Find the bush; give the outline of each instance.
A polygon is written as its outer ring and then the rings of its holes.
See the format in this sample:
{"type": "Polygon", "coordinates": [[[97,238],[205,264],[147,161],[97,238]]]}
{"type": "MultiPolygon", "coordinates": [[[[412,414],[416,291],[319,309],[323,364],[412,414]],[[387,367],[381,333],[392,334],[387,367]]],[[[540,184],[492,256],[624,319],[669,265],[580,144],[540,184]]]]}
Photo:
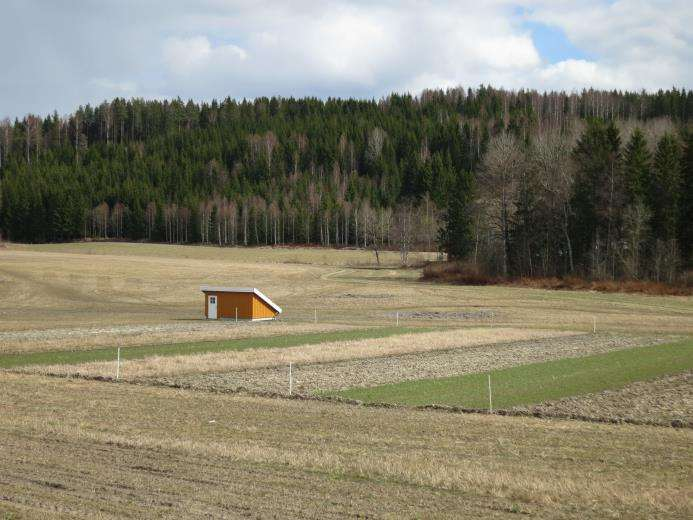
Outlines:
{"type": "Polygon", "coordinates": [[[426,265],[423,270],[423,280],[465,285],[505,285],[557,290],[587,290],[603,292],[639,293],[653,295],[667,295],[688,296],[693,295],[693,272],[684,273],[680,284],[669,284],[660,282],[631,280],[591,280],[575,276],[557,277],[532,277],[504,278],[491,276],[483,273],[473,264],[458,262],[433,262],[426,265]]]}

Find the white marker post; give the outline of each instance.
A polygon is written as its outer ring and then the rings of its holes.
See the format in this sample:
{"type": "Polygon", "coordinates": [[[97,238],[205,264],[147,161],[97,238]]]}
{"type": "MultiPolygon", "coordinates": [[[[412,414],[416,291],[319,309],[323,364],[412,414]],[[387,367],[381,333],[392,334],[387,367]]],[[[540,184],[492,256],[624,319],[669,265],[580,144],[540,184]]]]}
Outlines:
{"type": "Polygon", "coordinates": [[[596,333],[596,317],[593,316],[593,333],[596,333]]]}
{"type": "Polygon", "coordinates": [[[293,382],[292,377],[292,364],[290,361],[289,366],[289,394],[291,397],[292,393],[293,382]]]}
{"type": "Polygon", "coordinates": [[[398,327],[399,323],[399,313],[397,310],[396,315],[396,324],[398,327]]]}
{"type": "Polygon", "coordinates": [[[120,347],[118,347],[117,350],[117,359],[116,376],[116,380],[119,380],[120,366],[120,347]]]}
{"type": "Polygon", "coordinates": [[[317,315],[317,308],[315,308],[314,311],[314,322],[316,323],[318,322],[317,315]]]}
{"type": "Polygon", "coordinates": [[[491,377],[489,372],[488,377],[488,384],[489,404],[489,413],[492,413],[493,410],[492,405],[492,396],[491,381],[491,377]]]}

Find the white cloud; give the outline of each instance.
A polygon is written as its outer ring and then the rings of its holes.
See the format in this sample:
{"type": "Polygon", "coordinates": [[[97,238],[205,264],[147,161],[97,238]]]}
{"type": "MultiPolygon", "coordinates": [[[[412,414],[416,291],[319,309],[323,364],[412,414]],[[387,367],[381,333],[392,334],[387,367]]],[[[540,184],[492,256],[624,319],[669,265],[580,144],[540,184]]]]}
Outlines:
{"type": "Polygon", "coordinates": [[[96,102],[118,95],[179,97],[201,99],[270,95],[379,97],[394,90],[417,92],[424,88],[488,84],[510,88],[577,89],[589,86],[626,89],[693,87],[693,11],[686,0],[622,1],[596,0],[404,0],[400,1],[298,0],[287,2],[271,0],[203,0],[193,3],[182,0],[105,0],[84,8],[57,6],[38,0],[10,0],[3,10],[5,25],[0,34],[0,59],[5,73],[0,76],[0,115],[20,116],[29,111],[47,113],[55,108],[65,113],[86,102],[96,102]],[[560,28],[586,56],[548,64],[542,59],[524,22],[529,20],[560,28]]]}
{"type": "Polygon", "coordinates": [[[188,74],[201,71],[209,67],[217,67],[229,65],[247,59],[247,51],[233,44],[226,44],[213,47],[206,35],[187,38],[170,38],[165,41],[163,47],[163,56],[166,64],[171,71],[177,74],[188,74]]]}
{"type": "Polygon", "coordinates": [[[628,89],[650,89],[667,88],[672,86],[691,87],[693,82],[693,10],[689,0],[618,0],[613,2],[594,0],[578,2],[540,0],[528,3],[529,19],[561,28],[571,41],[594,58],[590,62],[571,60],[547,68],[538,75],[541,79],[551,78],[553,85],[568,89],[581,86],[628,89]]]}
{"type": "Polygon", "coordinates": [[[137,90],[137,86],[135,82],[129,81],[121,81],[119,82],[113,81],[107,78],[93,78],[90,82],[90,84],[104,90],[112,91],[118,95],[133,95],[137,90]]]}

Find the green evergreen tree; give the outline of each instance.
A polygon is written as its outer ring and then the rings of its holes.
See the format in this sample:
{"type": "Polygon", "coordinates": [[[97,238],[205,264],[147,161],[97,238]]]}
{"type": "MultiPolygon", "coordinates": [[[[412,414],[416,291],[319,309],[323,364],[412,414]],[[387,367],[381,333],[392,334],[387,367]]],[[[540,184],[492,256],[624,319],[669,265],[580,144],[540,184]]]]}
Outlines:
{"type": "Polygon", "coordinates": [[[467,257],[474,248],[473,231],[472,205],[473,197],[473,174],[469,172],[461,172],[456,178],[448,198],[447,208],[443,218],[443,225],[440,231],[440,236],[439,240],[443,251],[447,253],[449,259],[461,260],[467,257]]]}
{"type": "Polygon", "coordinates": [[[676,138],[670,134],[665,134],[658,143],[653,162],[653,173],[651,180],[649,194],[649,204],[653,212],[653,235],[662,240],[669,240],[677,238],[678,225],[681,196],[680,149],[676,138]]]}
{"type": "Polygon", "coordinates": [[[685,268],[690,269],[693,265],[693,130],[689,130],[685,135],[686,141],[685,153],[682,156],[682,183],[680,207],[681,208],[679,222],[679,241],[685,268]]]}
{"type": "Polygon", "coordinates": [[[651,159],[651,155],[647,147],[647,143],[643,133],[638,127],[633,133],[625,149],[624,158],[624,174],[626,197],[626,203],[630,205],[645,201],[650,177],[651,159]]]}

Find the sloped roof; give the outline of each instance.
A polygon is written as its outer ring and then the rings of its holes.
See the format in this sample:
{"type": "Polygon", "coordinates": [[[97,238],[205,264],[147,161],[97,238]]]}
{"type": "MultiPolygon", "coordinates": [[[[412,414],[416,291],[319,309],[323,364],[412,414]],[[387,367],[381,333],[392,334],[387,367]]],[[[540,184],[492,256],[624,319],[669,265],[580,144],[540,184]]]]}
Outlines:
{"type": "Polygon", "coordinates": [[[252,293],[259,297],[263,301],[277,312],[281,314],[283,310],[257,288],[240,288],[202,285],[199,289],[203,292],[218,292],[241,293],[252,293]]]}

